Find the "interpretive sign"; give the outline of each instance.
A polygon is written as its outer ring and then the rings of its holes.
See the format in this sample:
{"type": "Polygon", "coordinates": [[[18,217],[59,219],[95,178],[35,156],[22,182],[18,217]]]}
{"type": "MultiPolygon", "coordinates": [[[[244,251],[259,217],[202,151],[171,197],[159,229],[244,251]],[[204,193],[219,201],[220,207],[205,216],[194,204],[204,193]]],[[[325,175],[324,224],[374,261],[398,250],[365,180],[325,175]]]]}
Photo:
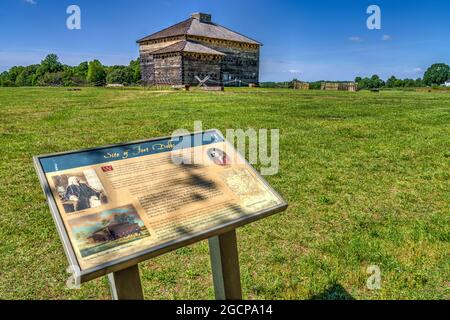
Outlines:
{"type": "Polygon", "coordinates": [[[286,209],[287,204],[224,138],[217,129],[193,134],[162,138],[78,151],[34,157],[34,161],[70,264],[78,268],[81,283],[100,276],[128,268],[140,262],[186,245],[234,230],[240,226],[286,209]]]}

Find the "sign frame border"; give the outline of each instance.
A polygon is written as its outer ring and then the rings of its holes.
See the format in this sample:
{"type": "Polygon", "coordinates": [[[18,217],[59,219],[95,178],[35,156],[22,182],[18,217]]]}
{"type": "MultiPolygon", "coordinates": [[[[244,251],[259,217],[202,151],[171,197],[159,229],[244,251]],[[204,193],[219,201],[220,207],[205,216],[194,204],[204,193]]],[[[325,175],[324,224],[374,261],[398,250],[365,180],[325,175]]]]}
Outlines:
{"type": "MultiPolygon", "coordinates": [[[[227,223],[222,224],[207,230],[187,235],[144,250],[139,251],[129,255],[109,261],[89,269],[82,270],[77,258],[72,244],[51,190],[45,173],[40,160],[46,158],[99,150],[136,144],[156,141],[173,138],[173,136],[161,137],[109,145],[98,147],[34,156],[33,161],[42,188],[50,209],[55,224],[67,258],[71,266],[77,269],[72,268],[73,275],[79,279],[81,283],[87,282],[108,274],[126,269],[145,261],[189,245],[229,232],[238,228],[286,210],[288,208],[288,204],[284,199],[248,161],[235,147],[235,151],[241,156],[245,163],[252,171],[275,196],[282,202],[278,205],[269,209],[258,211],[250,216],[237,219],[227,223]]],[[[218,134],[226,143],[230,143],[223,135],[221,131],[217,129],[212,129],[178,135],[176,137],[183,137],[214,132],[218,134]]]]}

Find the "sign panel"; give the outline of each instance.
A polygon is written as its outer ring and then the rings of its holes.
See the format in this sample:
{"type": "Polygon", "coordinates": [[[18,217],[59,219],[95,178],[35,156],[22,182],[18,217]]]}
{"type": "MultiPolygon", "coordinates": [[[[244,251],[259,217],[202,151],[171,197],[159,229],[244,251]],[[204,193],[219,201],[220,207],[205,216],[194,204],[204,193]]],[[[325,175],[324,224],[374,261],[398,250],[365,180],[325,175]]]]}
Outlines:
{"type": "Polygon", "coordinates": [[[224,138],[218,130],[213,130],[172,138],[162,138],[59,154],[35,157],[35,164],[68,258],[71,265],[77,267],[82,281],[86,281],[105,274],[125,268],[147,259],[230,230],[286,209],[287,204],[224,138]]]}

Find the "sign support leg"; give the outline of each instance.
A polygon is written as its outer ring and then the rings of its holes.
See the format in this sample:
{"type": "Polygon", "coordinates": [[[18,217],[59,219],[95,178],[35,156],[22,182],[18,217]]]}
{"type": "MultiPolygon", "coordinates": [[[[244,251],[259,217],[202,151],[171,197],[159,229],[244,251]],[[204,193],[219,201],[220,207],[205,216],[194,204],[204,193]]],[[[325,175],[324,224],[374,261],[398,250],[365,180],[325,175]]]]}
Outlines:
{"type": "Polygon", "coordinates": [[[240,274],[238,253],[236,231],[234,230],[229,232],[209,239],[209,245],[215,294],[216,300],[242,300],[242,294],[240,278],[240,274]]]}
{"type": "Polygon", "coordinates": [[[144,300],[143,293],[140,278],[138,264],[131,267],[117,272],[109,274],[108,277],[112,298],[112,300],[144,300]]]}

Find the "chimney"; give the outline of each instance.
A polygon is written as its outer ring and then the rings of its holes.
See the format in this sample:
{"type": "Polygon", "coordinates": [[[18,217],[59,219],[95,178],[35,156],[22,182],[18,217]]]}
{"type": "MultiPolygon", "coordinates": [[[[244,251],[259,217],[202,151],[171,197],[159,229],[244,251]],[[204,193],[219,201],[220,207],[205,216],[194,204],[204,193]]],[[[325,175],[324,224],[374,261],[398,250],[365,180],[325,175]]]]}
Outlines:
{"type": "Polygon", "coordinates": [[[212,16],[210,14],[200,13],[194,13],[190,16],[193,18],[198,20],[203,23],[211,23],[212,21],[212,16]]]}

